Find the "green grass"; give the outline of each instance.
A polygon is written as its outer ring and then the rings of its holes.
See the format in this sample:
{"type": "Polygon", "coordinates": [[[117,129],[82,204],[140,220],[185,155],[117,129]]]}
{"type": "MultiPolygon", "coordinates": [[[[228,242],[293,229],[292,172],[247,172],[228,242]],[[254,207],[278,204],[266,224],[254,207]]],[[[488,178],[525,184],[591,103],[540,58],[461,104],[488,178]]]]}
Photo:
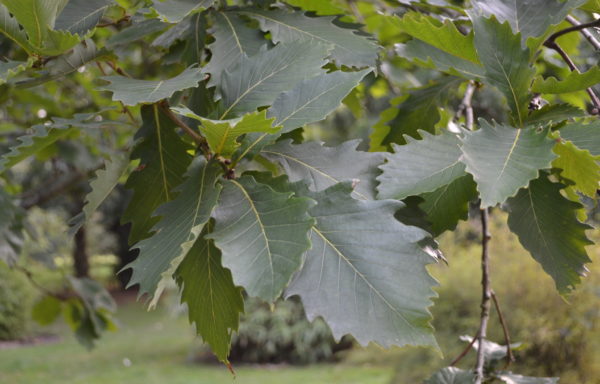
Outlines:
{"type": "Polygon", "coordinates": [[[200,344],[194,337],[185,319],[173,317],[162,310],[147,313],[139,304],[121,305],[119,314],[120,328],[117,332],[106,334],[93,351],[87,351],[76,342],[70,331],[62,327],[56,327],[62,338],[61,342],[0,350],[0,383],[13,384],[43,383],[48,384],[111,384],[115,383],[140,384],[181,384],[185,383],[204,384],[226,383],[245,384],[267,384],[271,383],[300,384],[338,383],[351,384],[388,384],[394,374],[391,368],[377,367],[366,364],[352,365],[337,364],[317,365],[302,367],[276,366],[235,366],[236,378],[222,365],[193,362],[193,357],[197,355],[200,344]],[[131,365],[127,367],[123,361],[130,361],[131,365]]]}

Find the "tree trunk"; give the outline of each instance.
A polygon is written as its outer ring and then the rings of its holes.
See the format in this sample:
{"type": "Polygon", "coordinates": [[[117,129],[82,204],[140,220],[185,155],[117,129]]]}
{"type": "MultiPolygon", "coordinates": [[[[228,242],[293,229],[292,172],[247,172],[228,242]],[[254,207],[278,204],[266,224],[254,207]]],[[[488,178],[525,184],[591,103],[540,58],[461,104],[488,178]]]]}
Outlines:
{"type": "Polygon", "coordinates": [[[75,235],[75,241],[73,251],[73,258],[74,264],[75,276],[79,278],[84,277],[89,277],[89,259],[87,251],[86,238],[86,233],[85,226],[82,226],[75,235]]]}

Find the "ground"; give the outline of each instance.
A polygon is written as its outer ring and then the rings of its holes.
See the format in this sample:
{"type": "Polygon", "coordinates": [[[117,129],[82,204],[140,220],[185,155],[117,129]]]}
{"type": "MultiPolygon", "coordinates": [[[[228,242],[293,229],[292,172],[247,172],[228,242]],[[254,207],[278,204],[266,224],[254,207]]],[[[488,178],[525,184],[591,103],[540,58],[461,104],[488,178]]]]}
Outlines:
{"type": "Polygon", "coordinates": [[[62,326],[54,328],[61,336],[60,341],[34,345],[0,349],[0,383],[13,384],[31,384],[35,383],[54,384],[118,384],[122,383],[133,384],[214,384],[218,383],[255,384],[285,383],[290,384],[337,384],[387,384],[392,380],[393,370],[389,367],[379,367],[368,364],[327,364],[302,367],[276,366],[251,366],[235,365],[237,377],[233,377],[225,367],[219,364],[201,363],[193,360],[200,348],[200,341],[194,339],[191,329],[184,318],[172,315],[165,309],[147,313],[139,304],[122,305],[118,317],[121,325],[119,331],[107,334],[98,344],[96,348],[89,352],[78,344],[70,332],[62,326]]]}

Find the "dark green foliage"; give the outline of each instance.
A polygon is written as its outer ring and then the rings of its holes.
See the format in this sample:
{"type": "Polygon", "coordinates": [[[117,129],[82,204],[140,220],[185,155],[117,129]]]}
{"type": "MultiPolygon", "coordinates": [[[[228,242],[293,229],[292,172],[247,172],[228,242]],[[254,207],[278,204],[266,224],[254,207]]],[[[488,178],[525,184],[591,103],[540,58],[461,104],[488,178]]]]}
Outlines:
{"type": "Polygon", "coordinates": [[[34,292],[23,275],[11,271],[2,263],[0,263],[0,340],[15,340],[22,339],[29,336],[30,326],[30,318],[33,305],[34,292]]]}

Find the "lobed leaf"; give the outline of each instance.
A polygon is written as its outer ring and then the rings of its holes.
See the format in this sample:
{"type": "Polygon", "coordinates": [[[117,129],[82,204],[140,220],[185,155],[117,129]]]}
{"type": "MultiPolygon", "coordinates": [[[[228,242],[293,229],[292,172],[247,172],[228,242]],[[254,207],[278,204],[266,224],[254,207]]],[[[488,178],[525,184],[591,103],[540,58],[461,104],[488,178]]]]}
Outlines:
{"type": "Polygon", "coordinates": [[[559,130],[561,138],[570,141],[580,149],[589,151],[592,156],[600,156],[600,121],[596,120],[588,124],[576,123],[567,124],[559,130]]]}
{"type": "Polygon", "coordinates": [[[269,50],[262,50],[257,54],[251,57],[241,56],[237,65],[223,71],[218,89],[222,97],[222,103],[219,120],[230,118],[249,112],[254,112],[258,107],[271,105],[279,94],[292,88],[301,81],[318,75],[324,72],[321,67],[325,65],[329,48],[314,41],[299,41],[301,42],[282,43],[269,50]]]}
{"type": "Polygon", "coordinates": [[[69,0],[56,20],[55,27],[58,30],[65,30],[71,33],[82,36],[94,28],[100,21],[108,7],[112,5],[112,0],[69,0]]]}
{"type": "Polygon", "coordinates": [[[238,179],[225,181],[219,203],[214,215],[216,223],[214,232],[206,237],[214,240],[216,246],[221,250],[223,266],[231,270],[235,284],[244,287],[250,296],[259,297],[267,301],[274,301],[279,296],[301,264],[301,256],[311,246],[307,235],[314,221],[306,212],[313,203],[311,199],[294,197],[292,192],[277,192],[267,185],[258,182],[251,176],[243,176],[238,179]]]}
{"type": "Polygon", "coordinates": [[[230,271],[221,265],[221,253],[215,246],[213,241],[205,238],[209,233],[210,221],[204,228],[202,232],[177,269],[175,277],[181,291],[181,303],[187,303],[189,322],[195,324],[197,333],[201,336],[203,341],[209,344],[213,352],[222,362],[227,363],[232,333],[238,329],[239,323],[239,316],[244,310],[244,303],[241,288],[235,286],[230,271]]]}
{"type": "Polygon", "coordinates": [[[153,0],[152,8],[157,12],[163,21],[170,23],[178,23],[191,13],[200,11],[208,8],[212,6],[215,0],[153,0]]]}
{"type": "Polygon", "coordinates": [[[358,34],[356,30],[344,28],[334,24],[334,17],[309,17],[300,12],[287,12],[283,10],[263,10],[256,8],[247,8],[239,11],[239,12],[257,20],[264,31],[269,31],[275,43],[287,43],[299,41],[317,41],[328,46],[334,46],[330,56],[339,66],[344,65],[350,67],[375,67],[378,54],[378,46],[374,40],[362,34],[358,34]]]}
{"type": "Polygon", "coordinates": [[[402,207],[402,203],[388,200],[380,201],[355,200],[351,195],[352,191],[350,183],[341,183],[321,192],[308,194],[318,202],[309,212],[317,220],[310,233],[312,248],[306,252],[303,267],[294,278],[286,291],[286,297],[297,295],[302,299],[307,316],[311,321],[320,315],[326,321],[337,340],[346,334],[352,334],[362,346],[374,342],[384,347],[410,345],[437,346],[429,323],[431,316],[427,309],[431,304],[430,297],[434,295],[431,287],[435,282],[426,271],[425,265],[434,260],[419,247],[418,242],[428,235],[419,228],[404,225],[394,218],[396,211],[402,207]]]}
{"type": "Polygon", "coordinates": [[[475,375],[473,371],[469,371],[460,369],[455,367],[446,367],[437,372],[427,380],[426,379],[425,384],[472,384],[475,379],[475,375]]]}
{"type": "Polygon", "coordinates": [[[562,80],[558,80],[553,77],[543,79],[540,77],[536,78],[532,85],[532,92],[551,94],[556,94],[574,92],[586,89],[600,83],[600,67],[596,66],[583,73],[571,72],[562,80]]]}
{"type": "Polygon", "coordinates": [[[27,33],[20,27],[19,23],[15,17],[5,5],[0,2],[0,31],[7,37],[19,45],[29,53],[33,52],[33,48],[31,46],[27,37],[27,33]]]}
{"type": "Polygon", "coordinates": [[[176,92],[197,86],[199,82],[203,80],[205,76],[202,72],[200,68],[190,67],[175,77],[167,80],[145,80],[133,79],[122,76],[107,76],[100,78],[110,83],[100,88],[100,90],[108,91],[113,93],[113,100],[123,102],[124,105],[134,106],[141,103],[154,103],[171,96],[176,92]]]}
{"type": "Polygon", "coordinates": [[[590,262],[585,247],[592,244],[584,232],[591,227],[578,221],[577,214],[580,204],[565,199],[561,194],[562,185],[550,182],[545,174],[530,183],[528,187],[521,189],[517,195],[506,202],[509,212],[508,223],[509,227],[518,237],[522,245],[530,252],[533,257],[554,280],[558,291],[562,294],[568,294],[580,281],[581,277],[587,270],[585,264],[590,262]]]}
{"type": "Polygon", "coordinates": [[[480,130],[473,132],[465,132],[462,148],[462,160],[466,165],[466,171],[472,174],[477,184],[483,207],[489,207],[504,202],[507,198],[516,194],[520,188],[528,185],[529,181],[538,177],[539,170],[549,168],[551,163],[557,156],[551,151],[555,142],[547,137],[547,130],[538,130],[530,127],[518,129],[505,125],[491,124],[484,120],[480,120],[480,130]]]}
{"type": "Polygon", "coordinates": [[[446,131],[439,135],[432,135],[422,130],[422,140],[412,140],[404,146],[393,145],[394,153],[385,155],[387,162],[380,167],[382,173],[377,179],[379,183],[378,188],[378,198],[383,199],[391,198],[400,200],[412,195],[417,195],[427,192],[432,192],[450,183],[454,180],[465,175],[465,166],[460,160],[461,154],[460,141],[456,134],[446,131]]]}
{"type": "Polygon", "coordinates": [[[155,104],[151,106],[142,106],[141,113],[143,124],[134,137],[137,143],[131,154],[131,160],[139,159],[140,165],[137,170],[131,173],[125,185],[127,189],[131,189],[133,193],[130,201],[122,216],[122,223],[132,222],[129,240],[131,245],[148,236],[148,233],[159,220],[151,214],[162,204],[173,199],[174,195],[173,191],[183,180],[183,176],[191,161],[191,157],[186,152],[192,148],[181,140],[173,123],[155,104]]]}
{"type": "Polygon", "coordinates": [[[127,287],[139,284],[138,296],[147,294],[152,306],[157,302],[162,292],[162,288],[159,284],[163,276],[168,280],[172,279],[172,274],[190,251],[211,216],[220,194],[221,187],[217,182],[222,172],[220,167],[214,162],[208,162],[202,157],[197,157],[191,163],[179,190],[177,197],[157,208],[153,215],[161,218],[152,229],[152,236],[142,240],[134,246],[139,249],[139,256],[124,268],[132,270],[132,275],[127,287]]]}
{"type": "Polygon", "coordinates": [[[587,151],[578,149],[572,142],[567,141],[565,142],[558,142],[554,148],[554,152],[559,156],[552,162],[552,166],[561,170],[560,175],[564,178],[576,183],[571,187],[589,197],[594,198],[600,185],[600,166],[598,163],[598,157],[594,157],[587,151]]]}
{"type": "Polygon", "coordinates": [[[359,145],[359,140],[352,140],[335,147],[328,147],[316,142],[311,142],[295,145],[289,140],[285,140],[263,149],[260,154],[270,160],[280,164],[291,181],[305,181],[310,189],[314,191],[319,191],[343,181],[351,181],[356,185],[351,195],[360,199],[374,199],[375,195],[376,176],[378,172],[377,166],[381,164],[384,158],[382,154],[359,151],[355,148],[359,145]]]}

